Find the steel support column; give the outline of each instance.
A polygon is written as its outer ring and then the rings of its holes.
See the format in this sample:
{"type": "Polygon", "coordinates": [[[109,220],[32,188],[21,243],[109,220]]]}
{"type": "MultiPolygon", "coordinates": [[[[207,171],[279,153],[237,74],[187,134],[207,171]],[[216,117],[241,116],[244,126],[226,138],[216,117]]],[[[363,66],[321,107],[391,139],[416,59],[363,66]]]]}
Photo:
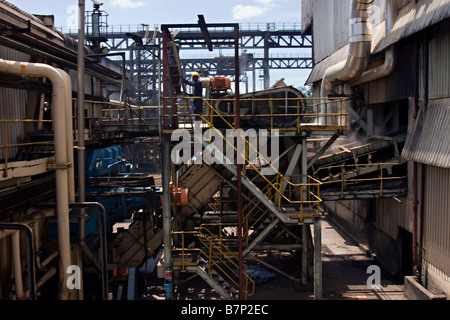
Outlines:
{"type": "MultiPolygon", "coordinates": [[[[77,78],[78,83],[77,96],[77,148],[78,180],[78,202],[85,202],[85,146],[84,127],[85,123],[84,118],[85,91],[84,90],[85,60],[85,49],[84,45],[85,35],[84,31],[85,25],[85,0],[79,0],[78,24],[79,22],[78,31],[77,78]]],[[[84,242],[85,234],[85,213],[83,208],[80,214],[80,225],[79,223],[80,242],[84,242]]],[[[81,290],[79,290],[79,299],[84,300],[83,291],[83,280],[80,281],[81,286],[81,290]]],[[[81,259],[77,259],[77,263],[80,269],[83,270],[81,259]]],[[[81,277],[83,273],[82,271],[80,277],[81,277]]]]}
{"type": "MultiPolygon", "coordinates": [[[[241,300],[244,298],[243,293],[244,293],[243,286],[243,253],[242,240],[243,242],[242,227],[243,222],[242,215],[242,164],[236,163],[237,173],[237,204],[238,226],[238,242],[239,274],[239,299],[241,300]]],[[[234,27],[234,33],[235,65],[235,128],[236,130],[240,128],[240,104],[239,77],[240,73],[239,62],[239,26],[237,23],[234,27]]],[[[239,149],[242,147],[240,143],[237,143],[237,155],[244,151],[239,149]]],[[[235,159],[239,159],[238,155],[235,159]]]]}
{"type": "MultiPolygon", "coordinates": [[[[302,147],[300,168],[301,172],[301,181],[302,185],[301,192],[301,198],[304,202],[307,198],[307,194],[306,189],[308,168],[307,167],[307,138],[303,136],[302,141],[302,147]]],[[[307,281],[307,276],[308,272],[307,267],[307,257],[308,253],[307,250],[308,246],[308,242],[306,229],[310,226],[304,223],[302,227],[302,284],[306,285],[307,281]]]]}
{"type": "Polygon", "coordinates": [[[314,219],[314,300],[322,300],[322,253],[321,255],[322,248],[322,244],[321,237],[322,239],[321,224],[321,218],[316,218],[318,219],[314,219]]]}
{"type": "Polygon", "coordinates": [[[170,135],[164,133],[162,136],[162,177],[163,199],[163,232],[164,254],[164,264],[165,270],[170,269],[172,264],[171,250],[171,242],[169,237],[171,230],[171,217],[170,194],[170,178],[171,174],[170,153],[170,135]]]}

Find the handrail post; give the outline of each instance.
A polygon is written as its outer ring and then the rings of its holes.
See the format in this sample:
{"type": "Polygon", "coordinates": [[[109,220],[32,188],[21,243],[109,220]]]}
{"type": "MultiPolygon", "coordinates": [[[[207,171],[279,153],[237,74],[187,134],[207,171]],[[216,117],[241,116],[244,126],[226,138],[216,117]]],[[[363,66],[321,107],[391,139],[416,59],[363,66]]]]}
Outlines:
{"type": "Polygon", "coordinates": [[[383,165],[381,162],[380,167],[380,178],[381,176],[380,183],[380,197],[384,196],[383,195],[383,165]]]}

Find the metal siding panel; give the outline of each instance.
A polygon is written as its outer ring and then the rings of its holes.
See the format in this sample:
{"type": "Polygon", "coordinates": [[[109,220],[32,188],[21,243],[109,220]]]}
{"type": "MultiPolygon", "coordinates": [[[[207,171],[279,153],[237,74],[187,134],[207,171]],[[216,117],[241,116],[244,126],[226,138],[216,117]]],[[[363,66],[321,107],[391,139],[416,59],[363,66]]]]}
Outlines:
{"type": "MultiPolygon", "coordinates": [[[[10,120],[21,119],[26,119],[26,114],[27,94],[25,90],[20,90],[9,88],[0,88],[0,119],[6,119],[10,120]]],[[[7,133],[7,144],[15,144],[21,141],[24,136],[24,123],[9,123],[7,133]]],[[[30,58],[28,54],[6,47],[0,45],[0,58],[15,61],[24,61],[28,62],[30,58]]],[[[18,150],[18,147],[8,148],[8,158],[15,156],[18,150]]],[[[5,145],[4,136],[4,129],[2,125],[0,129],[0,144],[5,145]]],[[[4,148],[0,148],[0,160],[5,158],[4,148]]]]}
{"type": "Polygon", "coordinates": [[[428,27],[450,17],[450,0],[422,0],[416,4],[415,1],[411,1],[400,10],[398,16],[390,34],[381,41],[375,50],[377,53],[385,49],[391,45],[428,27]]]}
{"type": "MultiPolygon", "coordinates": [[[[25,90],[21,90],[8,88],[0,88],[0,119],[6,120],[26,119],[25,112],[27,98],[27,94],[25,90]]],[[[8,123],[7,128],[7,144],[9,145],[19,143],[24,137],[24,124],[19,122],[17,123],[8,123]]],[[[14,157],[18,151],[18,147],[8,148],[8,158],[14,157]]],[[[0,134],[0,144],[5,145],[3,123],[1,123],[0,134]]],[[[4,148],[0,148],[0,159],[4,159],[5,155],[4,148]]]]}
{"type": "Polygon", "coordinates": [[[431,39],[429,45],[429,99],[435,99],[446,98],[450,97],[450,80],[448,76],[450,73],[450,33],[431,39]]]}
{"type": "Polygon", "coordinates": [[[387,198],[376,200],[376,225],[378,229],[384,232],[390,236],[394,239],[397,239],[398,233],[398,225],[408,230],[412,229],[407,222],[409,216],[408,211],[407,198],[403,198],[399,199],[401,202],[396,201],[398,200],[387,198]]]}
{"type": "Polygon", "coordinates": [[[23,61],[28,62],[30,58],[30,55],[4,46],[0,46],[0,58],[7,60],[18,61],[23,61]]]}
{"type": "Polygon", "coordinates": [[[450,274],[450,196],[450,169],[446,169],[433,166],[426,166],[425,198],[424,201],[425,208],[424,225],[424,239],[425,259],[432,264],[438,269],[448,275],[450,274]]]}
{"type": "Polygon", "coordinates": [[[313,7],[313,27],[314,49],[314,61],[317,63],[323,60],[348,43],[348,21],[350,4],[350,0],[341,0],[337,1],[333,0],[315,0],[313,7]],[[325,20],[328,23],[324,23],[325,20]]]}
{"type": "Polygon", "coordinates": [[[302,30],[306,30],[312,26],[313,10],[313,0],[302,0],[301,2],[302,22],[302,30]]]}
{"type": "Polygon", "coordinates": [[[402,155],[405,159],[445,168],[450,168],[450,99],[440,99],[429,101],[427,109],[423,107],[419,109],[419,113],[417,119],[411,121],[408,131],[408,135],[402,153],[402,155]]]}

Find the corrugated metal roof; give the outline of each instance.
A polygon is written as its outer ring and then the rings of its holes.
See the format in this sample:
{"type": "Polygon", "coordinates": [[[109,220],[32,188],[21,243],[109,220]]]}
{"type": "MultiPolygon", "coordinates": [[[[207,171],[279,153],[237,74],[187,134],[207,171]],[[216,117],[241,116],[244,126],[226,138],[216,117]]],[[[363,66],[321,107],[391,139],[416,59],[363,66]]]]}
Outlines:
{"type": "Polygon", "coordinates": [[[406,141],[402,153],[402,157],[409,160],[444,168],[450,168],[450,98],[446,99],[431,100],[426,108],[424,107],[420,108],[417,118],[415,120],[411,120],[406,141]]]}
{"type": "Polygon", "coordinates": [[[321,80],[324,74],[328,68],[344,60],[348,55],[348,45],[346,45],[334,53],[330,56],[314,66],[306,82],[306,84],[310,84],[315,82],[321,80]]]}
{"type": "MultiPolygon", "coordinates": [[[[379,34],[375,35],[372,44],[374,54],[381,52],[393,44],[426,28],[450,17],[450,0],[422,0],[415,4],[415,1],[411,1],[406,5],[400,9],[399,13],[390,33],[386,36],[379,34]]],[[[348,44],[338,50],[328,57],[315,65],[306,83],[310,84],[315,82],[321,80],[326,70],[331,66],[342,61],[346,58],[348,51],[348,44]]],[[[321,41],[316,38],[314,41],[321,41]]]]}
{"type": "Polygon", "coordinates": [[[390,33],[379,44],[375,49],[375,53],[383,50],[402,39],[412,35],[430,26],[450,17],[450,0],[421,0],[416,4],[412,1],[400,10],[395,23],[390,33]]]}

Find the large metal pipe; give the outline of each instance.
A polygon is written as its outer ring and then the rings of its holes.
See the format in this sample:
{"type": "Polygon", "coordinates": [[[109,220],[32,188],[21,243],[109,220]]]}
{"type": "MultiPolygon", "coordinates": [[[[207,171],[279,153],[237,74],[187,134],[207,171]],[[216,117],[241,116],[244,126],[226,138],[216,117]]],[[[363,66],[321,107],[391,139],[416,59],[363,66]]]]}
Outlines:
{"type": "Polygon", "coordinates": [[[59,298],[64,300],[69,298],[69,292],[66,285],[67,275],[65,271],[71,265],[70,248],[69,215],[69,186],[67,170],[68,170],[66,127],[66,91],[64,78],[61,75],[61,71],[46,64],[11,61],[0,59],[0,72],[17,75],[40,77],[46,77],[52,82],[52,114],[54,129],[55,155],[56,196],[58,229],[58,242],[60,253],[61,264],[60,281],[59,298]]]}
{"type": "MultiPolygon", "coordinates": [[[[327,98],[336,94],[334,82],[341,81],[345,82],[358,77],[364,72],[368,64],[369,57],[371,53],[372,34],[371,11],[373,0],[353,0],[350,7],[349,30],[349,50],[347,59],[327,69],[323,77],[321,87],[321,97],[327,98]]],[[[319,111],[321,115],[326,114],[328,110],[327,101],[323,100],[319,111]]],[[[319,124],[323,125],[328,123],[326,116],[319,116],[319,124]]]]}
{"type": "MultiPolygon", "coordinates": [[[[237,204],[238,226],[237,232],[238,234],[238,271],[239,299],[244,300],[243,274],[243,244],[242,242],[243,238],[242,229],[243,225],[242,206],[242,164],[236,163],[237,177],[236,175],[237,181],[236,180],[237,188],[237,204]]],[[[234,38],[235,60],[235,97],[234,95],[235,103],[235,128],[236,130],[240,129],[240,88],[239,77],[240,79],[239,56],[239,26],[237,23],[234,27],[234,38]]],[[[242,147],[240,143],[237,143],[237,154],[239,155],[244,151],[239,149],[242,147]]]]}
{"type": "Polygon", "coordinates": [[[65,108],[66,112],[65,117],[65,129],[66,133],[67,153],[67,162],[69,166],[67,170],[69,190],[69,202],[71,203],[75,202],[75,189],[74,166],[74,152],[73,148],[74,144],[73,135],[73,130],[72,107],[72,85],[70,76],[67,73],[60,69],[57,69],[64,80],[65,94],[65,108]]]}
{"type": "MultiPolygon", "coordinates": [[[[355,86],[382,78],[392,74],[396,64],[396,53],[395,46],[393,45],[385,50],[384,63],[379,66],[366,71],[359,77],[355,79],[350,80],[349,85],[351,86],[355,86]]],[[[385,23],[385,37],[387,37],[391,31],[397,16],[397,7],[396,0],[386,0],[385,23]]]]}
{"type": "MultiPolygon", "coordinates": [[[[20,223],[10,223],[0,222],[0,229],[24,231],[26,235],[27,245],[27,262],[28,266],[29,300],[36,300],[36,284],[35,261],[35,251],[33,231],[28,225],[20,223]]],[[[14,258],[14,268],[15,272],[14,276],[21,279],[20,260],[20,249],[15,246],[21,247],[19,244],[14,245],[14,242],[19,241],[18,236],[15,232],[13,235],[13,254],[16,258],[18,254],[19,264],[20,265],[16,265],[17,261],[14,258]]],[[[15,288],[19,291],[18,294],[23,294],[23,288],[15,288]]],[[[19,280],[19,284],[21,284],[21,280],[19,280]]]]}
{"type": "MultiPolygon", "coordinates": [[[[84,43],[85,35],[84,31],[85,11],[85,0],[79,0],[78,17],[78,45],[77,68],[77,82],[78,86],[77,93],[77,127],[78,131],[77,138],[77,148],[78,180],[78,202],[85,202],[85,155],[84,122],[84,114],[85,94],[84,87],[85,65],[85,50],[84,43]]],[[[82,237],[84,237],[84,218],[83,216],[80,224],[82,237]]]]}
{"type": "Polygon", "coordinates": [[[22,270],[21,264],[20,245],[20,235],[19,231],[15,231],[11,236],[12,247],[12,251],[13,265],[15,285],[16,295],[18,300],[22,300],[24,295],[23,287],[22,270]]]}

